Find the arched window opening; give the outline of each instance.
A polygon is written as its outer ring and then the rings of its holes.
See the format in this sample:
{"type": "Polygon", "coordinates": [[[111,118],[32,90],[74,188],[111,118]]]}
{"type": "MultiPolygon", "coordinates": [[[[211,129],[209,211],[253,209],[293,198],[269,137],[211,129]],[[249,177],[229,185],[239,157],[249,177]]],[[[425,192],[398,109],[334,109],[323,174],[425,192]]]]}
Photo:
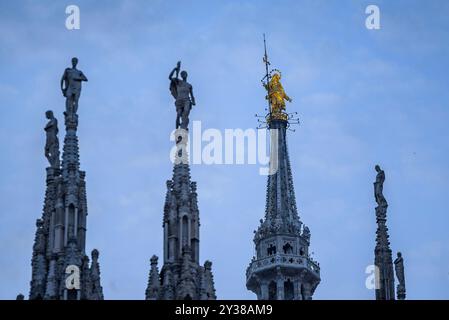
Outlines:
{"type": "Polygon", "coordinates": [[[276,254],[276,246],[273,245],[273,244],[269,244],[271,245],[267,248],[267,255],[270,255],[268,256],[276,254]]]}
{"type": "Polygon", "coordinates": [[[284,254],[292,254],[293,252],[293,248],[289,242],[288,242],[283,246],[283,250],[284,254]]]}

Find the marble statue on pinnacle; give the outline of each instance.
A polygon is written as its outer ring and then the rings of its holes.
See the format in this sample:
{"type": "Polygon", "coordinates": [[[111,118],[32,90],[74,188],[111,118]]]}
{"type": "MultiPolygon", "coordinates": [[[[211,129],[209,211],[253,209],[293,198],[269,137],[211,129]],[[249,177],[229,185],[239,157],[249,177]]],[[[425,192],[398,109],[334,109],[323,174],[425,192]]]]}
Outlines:
{"type": "Polygon", "coordinates": [[[45,156],[48,160],[52,168],[60,168],[60,160],[59,156],[60,154],[59,149],[58,128],[58,123],[51,110],[47,110],[45,114],[47,119],[49,120],[44,129],[46,133],[45,156]]]}
{"type": "Polygon", "coordinates": [[[187,82],[188,75],[186,71],[180,71],[181,65],[181,61],[178,61],[177,66],[173,69],[169,75],[170,85],[170,89],[171,93],[175,99],[176,113],[177,112],[175,129],[182,128],[180,129],[188,130],[189,116],[191,108],[195,105],[195,99],[193,93],[193,88],[191,84],[187,82]],[[177,78],[180,74],[181,79],[177,78]]]}
{"type": "Polygon", "coordinates": [[[383,170],[381,169],[379,165],[375,165],[375,169],[377,173],[376,178],[376,180],[374,184],[374,189],[375,199],[377,203],[379,206],[383,206],[387,205],[386,199],[385,198],[383,194],[383,186],[385,179],[385,174],[383,170]]]}
{"type": "Polygon", "coordinates": [[[402,254],[401,252],[397,252],[397,257],[394,261],[396,277],[397,277],[399,283],[397,286],[397,296],[398,300],[402,300],[405,299],[406,293],[405,284],[404,263],[403,259],[402,254]]]}
{"type": "Polygon", "coordinates": [[[60,82],[62,92],[64,97],[66,97],[66,107],[65,116],[72,116],[76,114],[78,109],[78,103],[81,92],[82,82],[84,81],[88,81],[87,77],[83,73],[82,71],[77,69],[78,59],[75,57],[71,59],[72,64],[72,68],[66,68],[60,82]]]}

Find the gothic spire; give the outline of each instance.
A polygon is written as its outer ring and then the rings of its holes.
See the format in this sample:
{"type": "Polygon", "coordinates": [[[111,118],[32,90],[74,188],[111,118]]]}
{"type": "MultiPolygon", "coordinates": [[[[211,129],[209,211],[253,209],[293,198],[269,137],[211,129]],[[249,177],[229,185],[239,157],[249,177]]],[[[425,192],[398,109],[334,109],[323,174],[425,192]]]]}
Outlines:
{"type": "Polygon", "coordinates": [[[291,169],[287,145],[287,129],[291,123],[296,123],[297,119],[291,119],[290,114],[286,113],[286,101],[291,102],[292,100],[285,92],[281,83],[281,72],[276,69],[268,71],[269,62],[264,38],[265,52],[264,59],[266,70],[266,74],[262,81],[263,85],[267,91],[268,113],[265,117],[265,122],[270,133],[270,170],[267,181],[265,218],[260,220],[260,225],[255,233],[254,240],[256,248],[256,253],[247,269],[246,276],[246,287],[257,295],[258,299],[269,300],[311,299],[314,292],[320,281],[320,267],[309,255],[310,231],[308,227],[302,225],[297,209],[291,169]]]}
{"type": "Polygon", "coordinates": [[[92,263],[91,261],[90,272],[90,292],[88,296],[89,296],[91,300],[102,300],[104,299],[103,294],[103,289],[101,285],[100,269],[100,265],[98,260],[99,256],[99,252],[97,249],[93,249],[91,253],[92,263]]]}
{"type": "Polygon", "coordinates": [[[159,292],[160,283],[159,278],[159,273],[157,265],[158,263],[158,257],[154,255],[153,255],[150,260],[151,265],[148,283],[146,293],[146,300],[155,300],[158,298],[159,292]]]}
{"type": "Polygon", "coordinates": [[[394,300],[394,277],[393,268],[392,253],[390,246],[388,231],[388,228],[386,224],[387,218],[387,212],[388,204],[383,194],[383,184],[385,180],[385,173],[377,164],[374,169],[378,172],[374,184],[374,193],[376,201],[378,205],[375,210],[376,214],[377,229],[376,234],[375,259],[376,273],[377,278],[376,282],[379,286],[376,290],[376,300],[394,300]]]}
{"type": "Polygon", "coordinates": [[[32,278],[30,286],[30,299],[103,299],[102,289],[100,283],[100,273],[97,250],[92,251],[92,263],[90,267],[85,251],[87,208],[85,172],[80,170],[77,130],[78,124],[78,101],[81,88],[81,81],[88,81],[83,73],[76,68],[78,59],[72,58],[72,67],[65,70],[61,83],[61,88],[66,99],[65,123],[66,131],[64,142],[62,160],[62,168],[60,167],[58,133],[57,121],[50,110],[46,112],[46,116],[49,121],[45,127],[46,137],[45,155],[51,164],[47,169],[47,185],[42,219],[38,219],[32,262],[32,278]],[[68,288],[65,281],[69,276],[80,280],[81,288],[68,288]]]}
{"type": "Polygon", "coordinates": [[[287,122],[273,119],[270,123],[270,130],[272,142],[272,154],[271,159],[276,162],[275,172],[267,178],[267,192],[264,227],[266,227],[273,232],[300,232],[302,223],[300,221],[296,205],[296,201],[292,176],[289,157],[288,153],[286,131],[287,122]]]}
{"type": "Polygon", "coordinates": [[[77,206],[78,204],[77,197],[78,199],[77,188],[80,179],[79,174],[79,150],[77,133],[78,121],[78,114],[65,115],[66,136],[65,134],[62,161],[62,174],[64,181],[68,183],[68,190],[69,194],[67,196],[66,202],[71,203],[77,206]]]}
{"type": "Polygon", "coordinates": [[[182,79],[178,79],[181,64],[180,61],[169,75],[171,93],[176,100],[177,112],[175,136],[176,150],[174,159],[173,174],[171,179],[167,181],[163,218],[164,239],[163,252],[163,265],[159,274],[156,255],[151,258],[151,265],[146,293],[146,299],[192,299],[199,300],[216,298],[210,262],[206,262],[203,268],[199,263],[199,213],[197,199],[197,184],[191,180],[187,149],[189,113],[191,106],[195,104],[191,85],[187,81],[187,73],[182,70],[181,75],[182,79]]]}

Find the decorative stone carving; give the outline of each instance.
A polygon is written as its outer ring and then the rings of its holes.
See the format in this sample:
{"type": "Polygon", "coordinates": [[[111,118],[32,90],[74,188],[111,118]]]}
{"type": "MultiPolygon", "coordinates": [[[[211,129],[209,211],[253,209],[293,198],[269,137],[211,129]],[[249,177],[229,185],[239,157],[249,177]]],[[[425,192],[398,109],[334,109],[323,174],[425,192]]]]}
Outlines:
{"type": "Polygon", "coordinates": [[[394,262],[395,268],[396,277],[397,277],[399,283],[397,286],[397,299],[400,300],[404,300],[406,296],[405,279],[404,267],[404,263],[403,258],[401,252],[397,252],[397,257],[394,262]]]}
{"type": "Polygon", "coordinates": [[[45,156],[49,162],[51,167],[56,168],[60,168],[60,160],[59,158],[60,154],[59,150],[58,127],[58,123],[51,110],[47,110],[46,113],[46,118],[49,120],[44,129],[46,133],[45,156]]]}

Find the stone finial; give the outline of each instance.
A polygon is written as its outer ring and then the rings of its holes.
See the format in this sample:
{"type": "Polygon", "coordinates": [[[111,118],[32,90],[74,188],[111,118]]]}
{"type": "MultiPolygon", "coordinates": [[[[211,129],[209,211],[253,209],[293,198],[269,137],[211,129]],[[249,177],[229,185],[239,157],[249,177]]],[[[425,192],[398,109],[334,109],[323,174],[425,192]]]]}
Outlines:
{"type": "Polygon", "coordinates": [[[43,225],[43,220],[41,219],[37,219],[36,222],[36,227],[41,228],[43,225]]]}
{"type": "Polygon", "coordinates": [[[151,266],[157,265],[158,263],[158,256],[154,255],[153,255],[150,260],[151,266]]]}
{"type": "Polygon", "coordinates": [[[91,253],[92,260],[98,260],[99,255],[99,251],[97,249],[93,249],[91,253]]]}
{"type": "Polygon", "coordinates": [[[205,271],[206,270],[211,270],[212,264],[212,262],[208,260],[206,260],[204,264],[205,271]]]}
{"type": "Polygon", "coordinates": [[[168,190],[172,190],[173,186],[173,182],[172,180],[168,180],[167,179],[166,184],[168,190]]]}
{"type": "Polygon", "coordinates": [[[146,300],[155,300],[159,297],[160,283],[159,272],[157,266],[158,260],[158,256],[154,255],[150,258],[151,267],[149,275],[148,283],[145,295],[146,296],[146,300]]]}
{"type": "Polygon", "coordinates": [[[308,241],[310,241],[311,233],[310,234],[310,229],[306,226],[304,226],[302,236],[308,241]]]}

